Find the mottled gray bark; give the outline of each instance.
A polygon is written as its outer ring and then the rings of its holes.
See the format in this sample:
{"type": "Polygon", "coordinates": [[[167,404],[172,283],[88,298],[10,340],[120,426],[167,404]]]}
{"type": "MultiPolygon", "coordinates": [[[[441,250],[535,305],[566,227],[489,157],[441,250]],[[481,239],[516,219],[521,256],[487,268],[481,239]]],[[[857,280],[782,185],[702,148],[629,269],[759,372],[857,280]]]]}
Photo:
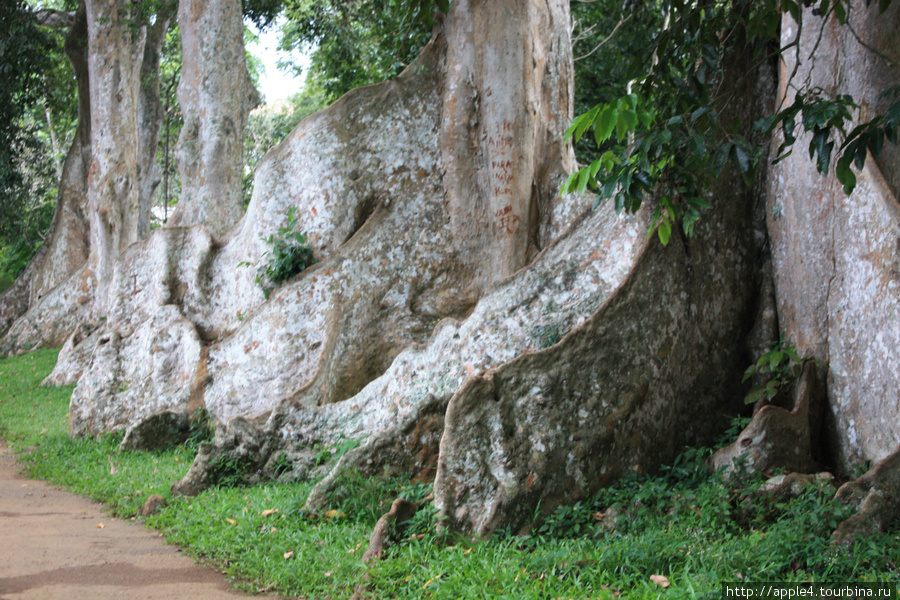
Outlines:
{"type": "Polygon", "coordinates": [[[248,112],[258,104],[259,97],[247,71],[243,43],[242,4],[240,0],[180,0],[178,18],[182,41],[183,63],[178,95],[184,120],[177,151],[182,188],[179,203],[169,222],[171,226],[205,225],[215,237],[221,237],[237,223],[244,211],[244,199],[242,191],[243,159],[242,154],[244,130],[248,112]]]}
{"type": "Polygon", "coordinates": [[[159,179],[154,159],[162,116],[158,96],[158,73],[159,57],[173,4],[164,2],[153,26],[135,24],[131,3],[96,2],[89,7],[82,3],[67,37],[66,47],[78,84],[78,126],[62,172],[56,209],[47,239],[18,282],[0,298],[0,333],[7,334],[0,342],[0,353],[19,352],[41,346],[59,346],[84,323],[105,316],[108,292],[118,254],[130,244],[147,235],[153,190],[159,179]],[[89,31],[88,18],[100,19],[89,31]]]}
{"type": "Polygon", "coordinates": [[[138,217],[139,193],[138,155],[139,126],[138,119],[141,64],[146,31],[134,25],[137,17],[133,3],[123,0],[87,0],[89,56],[88,61],[91,101],[91,161],[88,176],[88,209],[90,232],[89,276],[95,281],[96,289],[92,317],[105,317],[110,283],[112,279],[116,260],[122,250],[139,239],[138,217]]]}
{"type": "Polygon", "coordinates": [[[146,42],[144,46],[140,75],[140,91],[138,99],[138,113],[139,117],[138,130],[138,174],[139,178],[138,219],[138,235],[140,239],[146,239],[150,233],[151,217],[155,191],[161,180],[161,170],[156,160],[160,133],[164,117],[164,110],[160,97],[159,82],[160,74],[159,70],[162,47],[165,41],[171,19],[177,8],[177,0],[162,0],[153,23],[146,25],[146,42]]]}

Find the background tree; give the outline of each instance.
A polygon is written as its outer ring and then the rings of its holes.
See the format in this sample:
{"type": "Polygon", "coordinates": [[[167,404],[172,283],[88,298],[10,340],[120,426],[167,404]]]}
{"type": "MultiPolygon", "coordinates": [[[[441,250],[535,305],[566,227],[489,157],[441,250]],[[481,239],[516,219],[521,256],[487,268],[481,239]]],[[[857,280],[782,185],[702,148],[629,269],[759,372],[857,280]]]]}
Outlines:
{"type": "Polygon", "coordinates": [[[40,25],[38,17],[24,0],[12,0],[0,6],[0,191],[0,291],[9,286],[25,267],[47,233],[55,204],[56,187],[62,170],[62,161],[71,138],[76,112],[71,98],[75,95],[74,84],[63,49],[63,35],[40,25]]]}

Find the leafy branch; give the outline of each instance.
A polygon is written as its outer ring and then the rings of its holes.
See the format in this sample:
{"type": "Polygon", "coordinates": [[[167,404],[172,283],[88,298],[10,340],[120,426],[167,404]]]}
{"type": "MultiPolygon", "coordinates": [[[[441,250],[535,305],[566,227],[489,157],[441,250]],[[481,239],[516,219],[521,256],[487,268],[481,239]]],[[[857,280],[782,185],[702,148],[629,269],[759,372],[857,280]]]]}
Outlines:
{"type": "MultiPolygon", "coordinates": [[[[772,59],[771,44],[777,43],[782,13],[788,13],[802,25],[802,8],[814,7],[814,13],[836,19],[840,25],[848,25],[848,0],[734,0],[730,2],[670,0],[668,25],[657,34],[639,63],[641,71],[635,73],[637,89],[609,103],[597,105],[574,120],[565,135],[576,143],[591,130],[601,156],[572,174],[562,187],[562,194],[595,192],[594,208],[604,199],[613,199],[616,211],[637,212],[646,197],[658,198],[650,228],[665,246],[677,226],[690,237],[703,210],[711,207],[703,196],[729,162],[749,186],[754,182],[767,147],[744,136],[739,117],[724,118],[734,98],[723,93],[726,59],[739,45],[753,51],[756,62],[772,59]]],[[[848,195],[857,183],[851,165],[862,170],[868,150],[877,156],[886,140],[896,144],[900,125],[900,87],[885,92],[895,99],[885,113],[846,132],[857,106],[849,95],[827,98],[821,88],[800,91],[791,105],[754,124],[749,134],[770,134],[780,127],[783,138],[776,161],[788,156],[797,139],[795,133],[797,118],[805,131],[813,135],[808,149],[820,173],[827,172],[836,154],[835,173],[848,195]]],[[[886,10],[892,0],[878,0],[879,11],[886,10]]],[[[780,56],[797,43],[777,49],[775,55],[780,56]]]]}
{"type": "Polygon", "coordinates": [[[801,359],[792,343],[782,334],[778,340],[770,343],[771,349],[760,357],[757,362],[746,369],[741,382],[745,382],[755,375],[763,376],[763,382],[753,387],[745,397],[744,404],[754,404],[764,397],[770,401],[783,389],[789,389],[798,381],[802,373],[804,359],[801,359]]]}

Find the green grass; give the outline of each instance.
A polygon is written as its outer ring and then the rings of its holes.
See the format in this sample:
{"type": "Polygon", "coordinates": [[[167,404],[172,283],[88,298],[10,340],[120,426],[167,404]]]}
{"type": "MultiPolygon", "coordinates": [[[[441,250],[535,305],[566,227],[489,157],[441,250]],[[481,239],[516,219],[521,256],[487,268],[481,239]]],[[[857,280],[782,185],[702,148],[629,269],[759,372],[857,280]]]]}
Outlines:
{"type": "Polygon", "coordinates": [[[0,431],[22,455],[23,464],[30,473],[107,503],[115,515],[131,517],[151,492],[170,498],[168,507],[147,521],[192,555],[225,570],[247,591],[272,590],[291,597],[347,599],[367,572],[371,597],[414,599],[509,599],[719,598],[721,582],[751,581],[844,582],[877,581],[899,582],[900,536],[896,530],[858,543],[854,548],[833,549],[828,538],[836,523],[846,516],[846,509],[831,502],[828,488],[813,488],[792,502],[754,498],[751,493],[762,481],[750,477],[737,492],[702,467],[709,450],[691,450],[655,476],[632,477],[573,506],[558,509],[524,536],[501,532],[479,544],[435,532],[434,510],[421,510],[411,527],[414,535],[388,550],[382,560],[366,566],[360,560],[375,522],[397,495],[421,499],[428,485],[350,475],[343,480],[328,513],[313,515],[302,510],[310,483],[273,484],[250,487],[216,487],[192,499],[170,497],[169,484],[183,475],[192,459],[193,449],[183,447],[157,453],[118,453],[119,436],[73,440],[66,435],[66,410],[71,388],[47,389],[36,386],[54,364],[55,352],[43,351],[0,362],[0,431]],[[666,576],[672,585],[665,590],[649,580],[651,575],[666,576]],[[606,528],[611,508],[620,513],[614,529],[606,528]]]}

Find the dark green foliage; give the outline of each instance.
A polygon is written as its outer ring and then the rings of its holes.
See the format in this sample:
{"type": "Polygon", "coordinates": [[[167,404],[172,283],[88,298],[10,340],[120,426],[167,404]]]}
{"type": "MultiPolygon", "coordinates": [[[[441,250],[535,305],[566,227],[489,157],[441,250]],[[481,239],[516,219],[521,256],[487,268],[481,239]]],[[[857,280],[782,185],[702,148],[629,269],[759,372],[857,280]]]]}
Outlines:
{"type": "Polygon", "coordinates": [[[223,454],[219,456],[210,463],[208,473],[209,481],[212,485],[222,487],[234,487],[244,485],[249,477],[253,472],[254,463],[249,458],[232,456],[223,454]]]}
{"type": "Polygon", "coordinates": [[[745,398],[745,403],[752,404],[765,397],[771,401],[782,389],[791,389],[800,378],[803,368],[803,362],[792,343],[782,334],[779,340],[770,343],[771,349],[760,357],[757,362],[746,369],[742,381],[746,381],[755,375],[763,376],[763,382],[753,387],[745,398]]]}
{"type": "MultiPolygon", "coordinates": [[[[777,0],[721,2],[673,0],[668,3],[670,24],[656,33],[639,57],[630,75],[636,83],[634,92],[600,104],[576,118],[566,134],[578,142],[592,129],[594,142],[602,154],[569,178],[563,189],[564,193],[582,192],[589,188],[597,192],[596,202],[612,197],[617,210],[637,211],[646,197],[658,198],[653,223],[663,244],[667,243],[675,227],[690,237],[702,210],[709,207],[703,195],[729,162],[749,186],[754,181],[760,162],[766,153],[766,139],[754,140],[740,121],[739,112],[728,105],[736,99],[721,95],[727,62],[736,51],[751,52],[755,62],[763,63],[784,50],[776,50],[781,14],[789,13],[799,20],[801,7],[815,5],[819,14],[835,17],[840,24],[846,23],[848,6],[845,1],[777,0]]],[[[804,129],[814,134],[809,150],[821,172],[828,170],[838,134],[846,135],[836,172],[846,191],[852,191],[856,181],[849,164],[863,165],[866,148],[878,151],[885,138],[892,141],[897,137],[900,106],[896,101],[884,115],[846,134],[843,127],[855,105],[850,97],[823,98],[820,90],[801,90],[794,104],[755,125],[755,132],[769,134],[778,125],[786,136],[779,155],[794,143],[794,121],[799,115],[804,129]]],[[[879,2],[879,10],[887,9],[889,1],[879,2]]]]}
{"type": "MultiPolygon", "coordinates": [[[[757,475],[740,482],[725,482],[719,475],[710,473],[705,463],[711,450],[689,450],[654,476],[629,476],[585,501],[557,509],[538,524],[525,543],[539,547],[557,539],[596,540],[601,549],[590,568],[613,571],[626,581],[636,582],[653,573],[668,574],[693,573],[698,589],[708,588],[704,582],[711,569],[728,574],[742,573],[748,580],[846,581],[860,569],[895,571],[895,552],[886,552],[887,537],[871,544],[861,541],[854,549],[834,547],[829,535],[852,511],[834,500],[834,489],[825,483],[811,485],[796,499],[756,493],[765,477],[757,475]]],[[[567,557],[543,557],[534,567],[546,571],[575,566],[570,559],[580,554],[570,551],[567,557]]]]}
{"type": "Polygon", "coordinates": [[[852,121],[852,112],[859,108],[851,96],[839,95],[832,100],[823,96],[823,90],[813,89],[797,97],[793,104],[758,124],[759,128],[770,132],[779,127],[785,140],[778,149],[778,161],[790,155],[792,145],[796,142],[795,129],[798,115],[805,132],[813,134],[809,147],[810,158],[816,158],[817,171],[826,174],[831,163],[836,143],[844,139],[838,149],[840,157],[835,164],[835,172],[847,195],[853,192],[857,180],[850,165],[855,166],[857,170],[863,170],[868,150],[877,158],[887,140],[896,145],[900,126],[900,86],[884,91],[883,97],[892,101],[885,113],[857,126],[848,133],[845,126],[852,121]]]}
{"type": "Polygon", "coordinates": [[[284,2],[281,0],[243,0],[243,13],[244,17],[252,22],[260,29],[264,29],[270,26],[278,15],[283,10],[284,2]]]}
{"type": "Polygon", "coordinates": [[[320,86],[329,101],[333,101],[351,89],[384,80],[397,75],[414,59],[430,38],[432,21],[435,8],[450,9],[446,0],[286,0],[285,15],[288,20],[283,29],[284,35],[280,46],[285,50],[314,48],[308,80],[320,86]]]}
{"type": "Polygon", "coordinates": [[[36,18],[24,0],[10,0],[0,4],[0,279],[15,278],[25,266],[42,241],[51,221],[56,193],[56,186],[63,153],[70,137],[69,130],[75,119],[75,107],[66,97],[74,97],[74,86],[69,65],[63,51],[63,35],[38,26],[36,18]]]}
{"type": "Polygon", "coordinates": [[[273,234],[263,240],[271,245],[271,250],[264,253],[262,257],[269,256],[269,262],[259,267],[256,282],[263,287],[267,298],[272,286],[278,285],[309,267],[315,263],[311,246],[308,245],[306,236],[295,229],[298,220],[295,207],[291,207],[288,213],[286,224],[273,234]]]}
{"type": "MultiPolygon", "coordinates": [[[[663,23],[664,15],[663,6],[657,2],[637,2],[627,6],[620,0],[597,0],[590,2],[572,2],[570,8],[574,25],[573,40],[575,99],[574,109],[576,114],[582,114],[599,104],[615,103],[618,98],[626,95],[628,83],[637,67],[634,62],[639,60],[663,23]]],[[[591,162],[611,148],[611,144],[598,146],[586,138],[575,144],[576,155],[580,162],[591,162]]]]}
{"type": "Polygon", "coordinates": [[[365,476],[355,471],[342,471],[335,482],[332,493],[329,498],[329,510],[322,514],[306,514],[307,518],[313,519],[334,518],[328,515],[336,515],[353,522],[374,523],[389,510],[393,501],[399,497],[418,503],[432,490],[430,482],[417,483],[411,481],[406,477],[365,476]]]}
{"type": "Polygon", "coordinates": [[[195,450],[203,443],[210,442],[214,439],[214,426],[207,409],[201,407],[190,416],[188,430],[184,445],[195,450]]]}
{"type": "Polygon", "coordinates": [[[293,465],[286,453],[281,453],[277,456],[272,468],[272,469],[276,477],[292,472],[293,465]]]}

